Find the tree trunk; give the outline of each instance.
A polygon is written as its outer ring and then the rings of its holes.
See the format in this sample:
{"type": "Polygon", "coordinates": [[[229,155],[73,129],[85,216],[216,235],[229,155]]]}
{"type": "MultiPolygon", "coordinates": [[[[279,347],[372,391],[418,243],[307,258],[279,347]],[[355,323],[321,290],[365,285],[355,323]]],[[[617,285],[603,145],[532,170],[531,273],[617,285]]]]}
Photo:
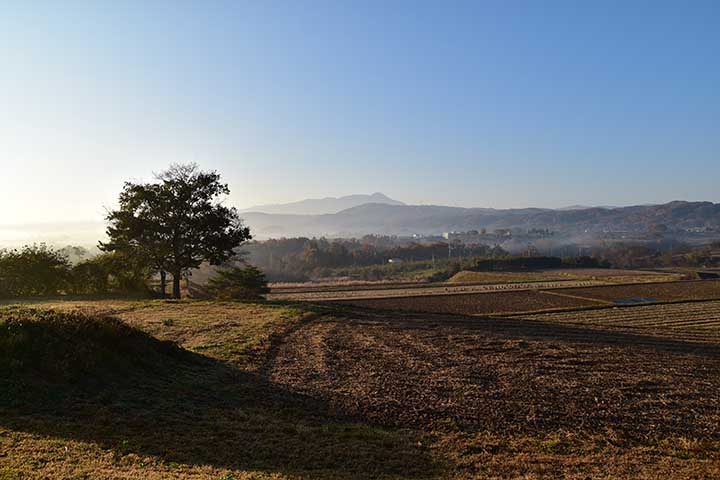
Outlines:
{"type": "Polygon", "coordinates": [[[179,272],[174,272],[173,275],[173,298],[178,299],[182,298],[181,297],[180,290],[180,285],[181,273],[179,272]]]}
{"type": "Polygon", "coordinates": [[[166,273],[163,269],[160,272],[160,281],[161,285],[160,290],[160,294],[161,298],[165,298],[166,296],[166,273]]]}

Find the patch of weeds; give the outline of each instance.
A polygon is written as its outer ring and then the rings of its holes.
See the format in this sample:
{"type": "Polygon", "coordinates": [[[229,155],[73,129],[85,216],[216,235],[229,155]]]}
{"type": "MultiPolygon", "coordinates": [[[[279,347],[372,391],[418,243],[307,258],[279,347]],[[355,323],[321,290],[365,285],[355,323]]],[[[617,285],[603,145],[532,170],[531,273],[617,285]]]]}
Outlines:
{"type": "Polygon", "coordinates": [[[198,352],[218,348],[223,346],[219,344],[207,344],[205,345],[200,345],[194,346],[190,348],[193,352],[194,351],[198,352]]]}
{"type": "Polygon", "coordinates": [[[673,438],[667,438],[660,440],[657,444],[658,448],[662,451],[664,455],[674,457],[682,460],[703,459],[707,457],[713,450],[718,451],[717,447],[713,448],[711,445],[701,441],[688,439],[683,437],[675,437],[673,438]]]}
{"type": "Polygon", "coordinates": [[[569,440],[565,439],[555,438],[539,441],[538,448],[542,451],[554,454],[569,454],[572,450],[572,444],[569,440]]]}
{"type": "Polygon", "coordinates": [[[692,459],[696,457],[695,453],[691,451],[683,449],[674,449],[673,452],[673,456],[682,460],[688,460],[692,459]]]}
{"type": "Polygon", "coordinates": [[[120,457],[129,454],[131,450],[130,442],[126,439],[124,439],[118,443],[114,451],[115,455],[120,457]]]}
{"type": "Polygon", "coordinates": [[[446,417],[436,422],[434,428],[434,432],[447,433],[459,432],[461,429],[456,420],[450,417],[446,417]]]}
{"type": "Polygon", "coordinates": [[[282,313],[290,317],[296,317],[301,316],[307,312],[296,307],[287,307],[285,308],[284,308],[282,313]]]}
{"type": "MultiPolygon", "coordinates": [[[[244,472],[244,476],[241,478],[248,480],[261,480],[271,478],[267,475],[260,473],[252,473],[244,472]]],[[[229,472],[217,478],[217,480],[236,480],[237,478],[233,472],[229,472]]]]}
{"type": "Polygon", "coordinates": [[[162,325],[166,327],[172,327],[174,324],[174,320],[171,318],[166,318],[162,320],[162,325]]]}
{"type": "Polygon", "coordinates": [[[20,471],[12,468],[6,467],[0,467],[0,480],[20,480],[24,478],[24,474],[20,471]]]}
{"type": "Polygon", "coordinates": [[[229,356],[238,356],[243,357],[248,355],[247,346],[241,345],[230,343],[232,344],[228,344],[219,346],[220,349],[224,355],[229,356]]]}
{"type": "Polygon", "coordinates": [[[462,455],[476,455],[480,454],[487,455],[496,455],[502,452],[510,452],[513,450],[504,439],[488,436],[481,436],[479,435],[467,440],[462,445],[462,455]]]}
{"type": "Polygon", "coordinates": [[[350,424],[346,425],[330,423],[323,426],[322,428],[324,432],[334,435],[341,439],[362,441],[365,442],[371,442],[383,444],[390,443],[397,439],[398,435],[394,432],[375,427],[364,425],[358,425],[350,424]]]}
{"type": "Polygon", "coordinates": [[[32,467],[39,468],[45,465],[45,464],[49,461],[43,458],[33,458],[29,460],[28,459],[28,464],[32,466],[32,467]]]}

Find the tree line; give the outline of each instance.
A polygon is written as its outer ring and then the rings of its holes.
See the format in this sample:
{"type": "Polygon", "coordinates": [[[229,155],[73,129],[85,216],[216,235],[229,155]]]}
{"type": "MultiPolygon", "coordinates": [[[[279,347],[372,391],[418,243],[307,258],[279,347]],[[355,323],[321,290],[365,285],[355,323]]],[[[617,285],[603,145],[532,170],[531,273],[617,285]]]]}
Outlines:
{"type": "Polygon", "coordinates": [[[235,208],[224,205],[223,200],[229,193],[228,185],[220,181],[220,175],[214,171],[205,172],[192,165],[172,165],[168,170],[155,175],[155,181],[146,183],[126,182],[119,196],[118,208],[107,213],[107,241],[98,243],[103,254],[71,266],[66,255],[43,245],[34,245],[0,252],[0,296],[15,296],[54,295],[60,293],[96,293],[149,291],[149,279],[157,275],[160,283],[159,296],[165,296],[167,274],[171,276],[173,298],[181,298],[181,281],[189,272],[204,263],[225,268],[209,285],[217,294],[221,290],[234,297],[262,293],[265,278],[258,268],[235,263],[237,248],[251,237],[249,228],[244,225],[235,208]]]}
{"type": "Polygon", "coordinates": [[[146,265],[134,258],[118,252],[101,254],[73,265],[65,253],[42,244],[32,244],[18,249],[0,250],[0,297],[6,298],[34,296],[48,296],[66,294],[149,293],[148,282],[152,275],[152,270],[146,265]]]}
{"type": "Polygon", "coordinates": [[[119,196],[118,208],[107,213],[107,241],[98,244],[102,254],[74,263],[70,262],[69,255],[80,256],[80,252],[69,250],[59,251],[42,244],[0,251],[0,297],[40,296],[63,294],[152,293],[155,279],[161,284],[155,292],[164,297],[168,275],[172,281],[172,297],[180,298],[182,280],[203,264],[220,268],[208,284],[208,293],[225,298],[255,298],[267,290],[264,270],[274,281],[302,281],[360,269],[368,279],[381,279],[390,260],[393,270],[434,269],[451,271],[459,260],[475,269],[548,268],[559,266],[611,266],[625,268],[672,266],[720,266],[720,242],[699,248],[683,245],[621,244],[601,245],[592,249],[588,256],[559,260],[555,257],[535,258],[512,257],[499,246],[445,242],[423,243],[386,236],[369,235],[359,239],[291,238],[245,243],[252,239],[249,228],[244,225],[236,209],[223,204],[230,190],[215,171],[203,172],[195,165],[175,165],[155,176],[155,181],[146,183],[126,182],[119,196]]]}
{"type": "Polygon", "coordinates": [[[361,268],[386,264],[391,260],[399,260],[403,262],[442,261],[448,259],[475,257],[495,257],[509,255],[501,247],[478,244],[468,245],[439,242],[425,244],[414,242],[400,241],[393,237],[381,236],[366,236],[360,239],[342,239],[308,238],[303,237],[276,239],[248,243],[242,248],[249,262],[260,267],[273,281],[305,281],[311,278],[328,276],[333,269],[361,268]]]}

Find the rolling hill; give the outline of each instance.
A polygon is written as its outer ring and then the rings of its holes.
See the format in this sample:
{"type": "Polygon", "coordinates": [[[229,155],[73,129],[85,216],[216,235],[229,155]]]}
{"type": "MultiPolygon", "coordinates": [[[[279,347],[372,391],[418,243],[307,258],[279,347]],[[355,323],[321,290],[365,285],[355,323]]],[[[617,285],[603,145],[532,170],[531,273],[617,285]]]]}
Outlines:
{"type": "Polygon", "coordinates": [[[379,192],[377,192],[369,195],[363,194],[358,194],[339,197],[328,197],[320,199],[306,199],[301,201],[283,204],[279,204],[261,205],[242,210],[242,212],[255,212],[271,214],[310,215],[316,215],[337,213],[343,210],[370,203],[390,205],[405,205],[401,201],[394,200],[379,192]]]}
{"type": "Polygon", "coordinates": [[[244,213],[243,217],[257,238],[292,236],[341,236],[346,237],[374,234],[408,235],[413,234],[436,234],[446,231],[459,231],[483,228],[490,230],[497,228],[547,228],[557,231],[572,233],[588,231],[645,231],[650,225],[663,224],[671,228],[720,227],[720,204],[709,202],[696,202],[674,201],[666,204],[622,207],[609,209],[600,207],[570,210],[559,210],[535,208],[509,209],[466,208],[428,205],[392,205],[376,203],[368,203],[343,210],[333,214],[311,215],[285,215],[251,212],[244,213]]]}

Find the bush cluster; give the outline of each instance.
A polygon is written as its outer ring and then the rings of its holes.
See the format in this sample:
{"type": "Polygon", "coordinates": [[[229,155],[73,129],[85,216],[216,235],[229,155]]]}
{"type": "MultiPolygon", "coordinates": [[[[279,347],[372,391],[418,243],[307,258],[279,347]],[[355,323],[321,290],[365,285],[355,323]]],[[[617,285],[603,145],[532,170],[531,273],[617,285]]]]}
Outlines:
{"type": "Polygon", "coordinates": [[[215,275],[209,279],[207,287],[208,292],[219,299],[250,300],[262,299],[262,295],[270,291],[267,285],[267,281],[264,274],[257,268],[251,265],[246,265],[241,267],[233,267],[218,270],[215,275]]]}
{"type": "Polygon", "coordinates": [[[72,265],[65,254],[44,244],[34,244],[11,250],[0,250],[0,298],[47,296],[62,294],[81,294],[126,293],[147,291],[147,282],[153,272],[147,266],[129,256],[116,253],[106,253],[72,265]]]}

